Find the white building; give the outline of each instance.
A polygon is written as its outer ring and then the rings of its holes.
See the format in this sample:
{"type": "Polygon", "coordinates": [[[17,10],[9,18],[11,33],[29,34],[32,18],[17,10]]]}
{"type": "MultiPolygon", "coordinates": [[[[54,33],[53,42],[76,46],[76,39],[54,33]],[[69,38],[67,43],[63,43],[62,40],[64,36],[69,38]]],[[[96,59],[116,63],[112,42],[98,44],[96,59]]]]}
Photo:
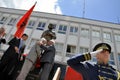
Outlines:
{"type": "MultiPolygon", "coordinates": [[[[25,30],[25,34],[26,32],[29,36],[29,38],[26,43],[27,43],[27,46],[25,51],[27,54],[29,50],[34,43],[38,40],[39,40],[41,35],[43,31],[47,29],[48,24],[51,23],[55,25],[55,27],[54,31],[55,31],[57,35],[56,44],[55,44],[57,52],[55,58],[55,62],[57,62],[61,64],[66,64],[66,60],[70,57],[79,53],[83,53],[85,52],[92,51],[93,48],[97,43],[102,42],[106,42],[112,46],[112,51],[110,59],[110,63],[113,65],[115,65],[120,71],[120,25],[118,24],[100,21],[87,19],[62,15],[53,14],[38,12],[33,12],[27,25],[27,27],[25,30]]],[[[26,11],[24,10],[19,10],[15,9],[5,8],[0,7],[0,27],[2,27],[2,26],[6,28],[6,38],[8,42],[13,36],[16,30],[16,24],[18,20],[19,22],[20,17],[22,17],[26,11]]],[[[91,60],[94,61],[95,59],[91,60]]]]}

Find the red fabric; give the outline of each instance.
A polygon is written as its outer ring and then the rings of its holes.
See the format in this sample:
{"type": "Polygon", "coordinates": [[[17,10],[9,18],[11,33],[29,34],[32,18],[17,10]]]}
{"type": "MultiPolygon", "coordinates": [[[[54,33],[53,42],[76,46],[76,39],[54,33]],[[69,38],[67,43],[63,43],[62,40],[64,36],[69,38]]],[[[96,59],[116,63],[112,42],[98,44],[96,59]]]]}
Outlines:
{"type": "Polygon", "coordinates": [[[36,2],[23,16],[18,22],[17,25],[17,30],[14,35],[16,37],[21,38],[21,37],[23,34],[26,26],[28,22],[30,16],[36,4],[36,2]]]}
{"type": "Polygon", "coordinates": [[[35,64],[35,67],[38,68],[40,67],[40,58],[38,56],[35,64]]]}
{"type": "Polygon", "coordinates": [[[29,54],[25,53],[22,55],[26,57],[26,56],[29,54]]]}
{"type": "Polygon", "coordinates": [[[83,80],[82,75],[74,70],[70,67],[68,67],[65,75],[65,79],[63,80],[83,80]]]}

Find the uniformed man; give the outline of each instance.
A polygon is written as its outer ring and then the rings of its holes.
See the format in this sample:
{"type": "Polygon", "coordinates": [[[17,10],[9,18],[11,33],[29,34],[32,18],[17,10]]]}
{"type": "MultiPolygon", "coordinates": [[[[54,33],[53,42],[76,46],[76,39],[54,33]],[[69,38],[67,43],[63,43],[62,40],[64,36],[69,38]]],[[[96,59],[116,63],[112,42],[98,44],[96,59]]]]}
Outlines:
{"type": "Polygon", "coordinates": [[[111,46],[109,44],[105,43],[100,43],[96,45],[93,50],[95,52],[91,52],[80,55],[78,55],[72,58],[67,61],[68,65],[81,74],[82,74],[83,78],[83,80],[120,80],[120,73],[115,69],[108,63],[110,56],[111,50],[111,46]],[[83,63],[82,62],[89,60],[90,60],[94,57],[96,57],[97,61],[97,63],[96,64],[92,64],[87,62],[83,63]]]}

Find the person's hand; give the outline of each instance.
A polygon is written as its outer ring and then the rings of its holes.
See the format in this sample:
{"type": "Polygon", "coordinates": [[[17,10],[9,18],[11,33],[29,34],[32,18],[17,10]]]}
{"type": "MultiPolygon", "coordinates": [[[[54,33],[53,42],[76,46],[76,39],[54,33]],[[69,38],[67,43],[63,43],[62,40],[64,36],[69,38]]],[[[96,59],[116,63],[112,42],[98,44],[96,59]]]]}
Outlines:
{"type": "Polygon", "coordinates": [[[37,41],[38,46],[39,45],[42,45],[43,44],[42,41],[37,41]]]}
{"type": "Polygon", "coordinates": [[[38,41],[37,44],[39,45],[43,45],[47,43],[47,40],[44,38],[40,38],[42,39],[38,41]]]}
{"type": "Polygon", "coordinates": [[[23,56],[21,56],[20,59],[21,62],[23,60],[23,56]]]}
{"type": "Polygon", "coordinates": [[[40,38],[42,39],[40,40],[42,44],[46,44],[47,42],[48,41],[44,38],[40,38]]]}
{"type": "Polygon", "coordinates": [[[103,51],[103,49],[100,49],[93,52],[90,52],[92,58],[93,57],[94,57],[99,53],[103,51]]]}
{"type": "Polygon", "coordinates": [[[50,45],[51,45],[55,44],[55,40],[53,39],[49,41],[50,45]]]}
{"type": "Polygon", "coordinates": [[[19,48],[15,46],[15,49],[16,53],[19,53],[19,48]]]}
{"type": "Polygon", "coordinates": [[[47,40],[43,40],[42,42],[43,44],[47,44],[47,40]]]}

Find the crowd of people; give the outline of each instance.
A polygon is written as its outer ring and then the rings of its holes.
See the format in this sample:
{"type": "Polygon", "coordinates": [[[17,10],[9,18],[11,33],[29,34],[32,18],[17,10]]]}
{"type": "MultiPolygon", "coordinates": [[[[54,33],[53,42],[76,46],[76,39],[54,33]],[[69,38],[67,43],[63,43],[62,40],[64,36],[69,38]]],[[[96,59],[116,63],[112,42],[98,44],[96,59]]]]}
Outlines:
{"type": "MultiPolygon", "coordinates": [[[[23,34],[21,38],[14,37],[8,42],[9,46],[7,50],[6,50],[1,58],[0,63],[0,80],[25,80],[29,73],[33,68],[39,67],[40,68],[38,80],[49,80],[49,75],[53,67],[54,63],[55,54],[56,50],[54,45],[55,43],[56,35],[52,30],[54,29],[54,25],[53,24],[49,24],[48,26],[48,30],[44,31],[41,36],[39,41],[36,42],[32,47],[27,55],[28,56],[23,56],[24,50],[26,46],[25,42],[28,38],[29,37],[27,34],[23,34]],[[41,64],[37,64],[36,66],[36,61],[41,64]],[[22,60],[22,65],[20,68],[21,62],[22,60]],[[18,74],[18,70],[20,70],[20,71],[18,74]]],[[[99,43],[94,47],[93,52],[86,52],[86,53],[81,55],[81,54],[75,56],[67,60],[67,64],[83,76],[83,80],[120,80],[120,73],[115,69],[108,63],[109,61],[111,51],[111,47],[109,44],[105,43],[99,43]],[[96,57],[97,61],[97,63],[96,64],[92,64],[84,61],[90,60],[94,57],[96,57]]],[[[5,36],[5,30],[2,26],[0,29],[0,44],[4,44],[6,43],[5,36]]]]}
{"type": "MultiPolygon", "coordinates": [[[[33,67],[35,67],[36,61],[39,57],[40,61],[39,59],[40,65],[40,69],[41,67],[40,72],[41,72],[38,80],[48,80],[48,79],[50,72],[51,71],[54,64],[54,60],[55,54],[56,51],[54,46],[56,37],[56,34],[52,31],[54,27],[53,23],[48,25],[48,30],[44,31],[40,38],[40,40],[35,43],[35,44],[30,50],[27,56],[24,58],[24,61],[21,68],[21,70],[20,67],[19,68],[21,60],[23,60],[22,58],[24,57],[23,55],[25,47],[26,47],[25,42],[28,38],[28,35],[27,34],[23,34],[21,38],[19,38],[15,37],[8,42],[9,46],[7,50],[6,50],[1,58],[0,63],[0,79],[3,80],[25,80],[28,74],[33,67]],[[20,71],[18,75],[18,71],[19,69],[20,71]]],[[[3,41],[3,37],[1,34],[1,38],[0,42],[5,44],[6,42],[5,38],[3,41]]],[[[1,29],[0,31],[1,33],[1,29]]]]}

